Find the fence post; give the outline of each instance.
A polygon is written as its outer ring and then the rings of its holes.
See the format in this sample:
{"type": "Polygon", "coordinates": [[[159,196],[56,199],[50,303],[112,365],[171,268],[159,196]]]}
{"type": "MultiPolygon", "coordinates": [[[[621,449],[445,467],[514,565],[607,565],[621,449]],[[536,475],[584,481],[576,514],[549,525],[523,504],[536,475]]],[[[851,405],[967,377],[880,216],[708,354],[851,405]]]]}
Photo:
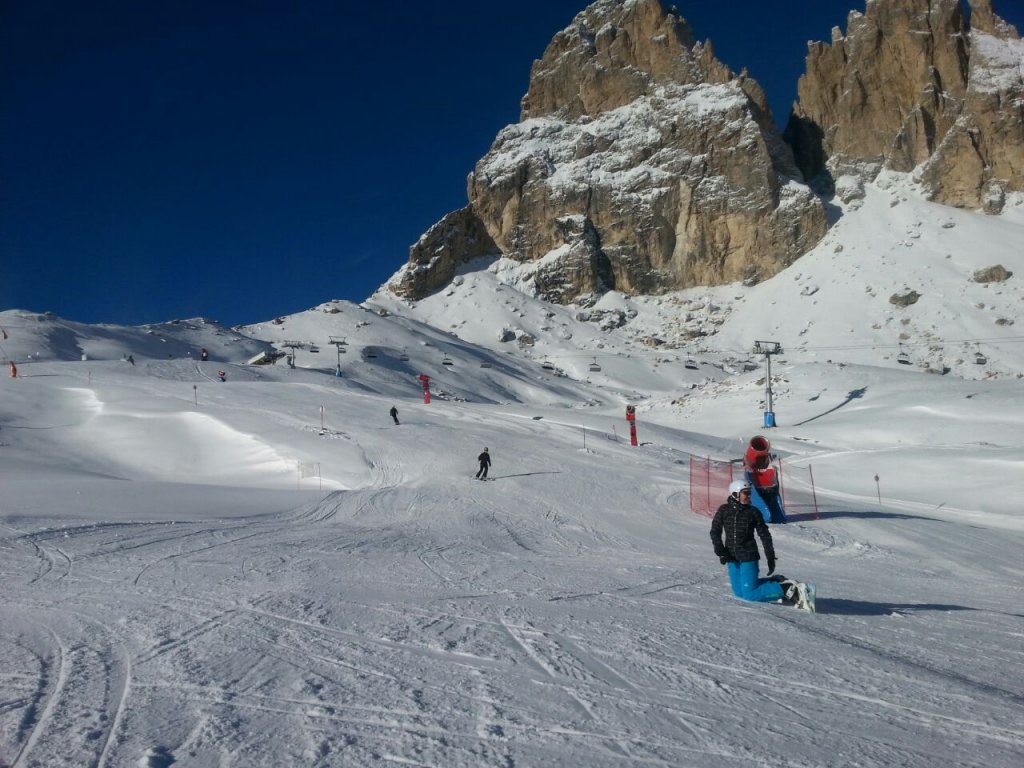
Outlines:
{"type": "Polygon", "coordinates": [[[707,507],[710,512],[711,501],[710,490],[710,456],[706,456],[706,470],[705,474],[706,482],[705,498],[707,499],[707,507]]]}
{"type": "Polygon", "coordinates": [[[779,495],[784,510],[785,507],[785,500],[782,471],[782,461],[780,457],[776,456],[776,460],[778,467],[779,495]]]}
{"type": "Polygon", "coordinates": [[[820,519],[820,514],[816,497],[816,493],[815,484],[813,476],[813,469],[811,464],[808,464],[808,468],[811,482],[812,496],[816,517],[820,519]]]}

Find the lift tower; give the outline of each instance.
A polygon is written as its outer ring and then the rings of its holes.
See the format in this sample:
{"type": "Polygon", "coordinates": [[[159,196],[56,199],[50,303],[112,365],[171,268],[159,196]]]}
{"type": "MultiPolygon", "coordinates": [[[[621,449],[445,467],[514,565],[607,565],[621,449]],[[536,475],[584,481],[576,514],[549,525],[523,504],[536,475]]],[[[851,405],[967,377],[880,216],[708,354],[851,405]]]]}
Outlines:
{"type": "Polygon", "coordinates": [[[766,356],[765,403],[766,407],[763,424],[764,428],[772,428],[777,427],[773,407],[773,399],[771,371],[771,356],[782,353],[782,347],[778,342],[770,341],[754,341],[753,354],[766,356]]]}

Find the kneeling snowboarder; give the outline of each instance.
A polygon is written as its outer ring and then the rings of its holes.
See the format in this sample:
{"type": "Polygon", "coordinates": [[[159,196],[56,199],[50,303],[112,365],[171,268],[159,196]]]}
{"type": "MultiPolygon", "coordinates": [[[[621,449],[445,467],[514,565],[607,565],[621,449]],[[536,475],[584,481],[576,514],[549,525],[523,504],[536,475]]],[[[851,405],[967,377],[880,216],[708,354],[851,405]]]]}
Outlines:
{"type": "Polygon", "coordinates": [[[783,602],[810,611],[814,610],[813,586],[787,579],[781,575],[771,578],[775,570],[776,558],[771,533],[760,512],[750,504],[751,492],[750,484],[745,480],[735,480],[729,486],[730,497],[718,509],[713,519],[710,534],[715,553],[722,564],[727,566],[733,594],[741,599],[758,602],[783,602]],[[759,551],[754,537],[755,532],[760,539],[768,567],[767,578],[759,578],[759,551]]]}

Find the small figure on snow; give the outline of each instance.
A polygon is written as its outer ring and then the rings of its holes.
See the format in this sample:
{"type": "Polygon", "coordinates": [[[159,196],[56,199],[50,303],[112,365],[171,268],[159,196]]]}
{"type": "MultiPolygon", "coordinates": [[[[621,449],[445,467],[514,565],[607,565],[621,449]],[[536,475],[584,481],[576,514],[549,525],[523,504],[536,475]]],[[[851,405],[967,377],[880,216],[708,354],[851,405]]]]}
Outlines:
{"type": "Polygon", "coordinates": [[[750,504],[751,488],[747,480],[735,480],[729,486],[730,497],[718,509],[713,519],[710,534],[715,553],[722,564],[727,566],[733,594],[742,599],[757,602],[782,602],[813,611],[813,593],[808,585],[790,580],[780,575],[771,578],[775,571],[776,559],[771,533],[760,511],[750,504]],[[754,533],[760,538],[768,568],[766,578],[759,578],[759,553],[754,533]]]}
{"type": "Polygon", "coordinates": [[[217,373],[218,377],[221,382],[226,382],[226,372],[220,369],[217,373]]]}
{"type": "Polygon", "coordinates": [[[127,361],[133,366],[135,365],[133,354],[129,354],[127,357],[127,361]]]}
{"type": "Polygon", "coordinates": [[[209,357],[209,354],[207,349],[202,347],[201,352],[201,360],[204,361],[208,361],[209,357]]]}
{"type": "Polygon", "coordinates": [[[17,378],[17,368],[14,361],[9,361],[10,369],[10,374],[11,378],[17,378]]]}
{"type": "Polygon", "coordinates": [[[491,464],[491,459],[489,454],[489,450],[486,446],[482,452],[478,457],[479,465],[479,469],[476,475],[476,478],[482,480],[487,480],[488,470],[491,464]]]}
{"type": "Polygon", "coordinates": [[[390,410],[390,414],[393,420],[395,425],[399,425],[398,412],[396,407],[392,406],[390,410]]]}

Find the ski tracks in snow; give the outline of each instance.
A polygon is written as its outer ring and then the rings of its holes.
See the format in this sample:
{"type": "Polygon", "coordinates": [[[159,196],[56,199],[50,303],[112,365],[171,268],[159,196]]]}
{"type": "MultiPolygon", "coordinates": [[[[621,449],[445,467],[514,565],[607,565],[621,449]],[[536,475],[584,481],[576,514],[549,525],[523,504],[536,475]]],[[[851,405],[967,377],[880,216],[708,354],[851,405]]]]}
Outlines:
{"type": "MultiPolygon", "coordinates": [[[[856,637],[859,615],[805,616],[780,607],[729,603],[721,573],[639,552],[616,529],[524,493],[504,504],[496,483],[471,494],[405,484],[339,492],[275,515],[200,522],[70,526],[9,537],[4,542],[19,566],[4,573],[16,601],[0,632],[3,659],[20,673],[3,681],[16,695],[0,706],[0,732],[16,749],[0,759],[20,768],[46,765],[141,766],[246,764],[324,766],[393,762],[460,767],[562,764],[602,766],[652,765],[819,764],[830,743],[806,712],[823,713],[825,723],[855,721],[866,765],[895,760],[919,768],[936,755],[901,746],[900,729],[910,729],[915,744],[928,743],[930,728],[953,734],[967,749],[983,749],[1001,766],[1022,742],[1021,730],[1007,718],[1022,702],[1012,691],[987,685],[920,651],[903,658],[856,637]],[[778,652],[793,634],[813,636],[799,645],[826,655],[839,644],[846,666],[805,665],[778,652]],[[738,738],[753,711],[766,726],[756,746],[738,738]],[[92,594],[102,606],[104,624],[81,608],[92,594]],[[977,716],[960,715],[971,700],[977,716]],[[126,716],[129,705],[147,718],[126,716]]],[[[802,548],[817,555],[856,541],[843,523],[781,528],[780,551],[795,562],[802,548]]],[[[887,549],[867,540],[876,563],[889,568],[887,549]]]]}
{"type": "Polygon", "coordinates": [[[112,757],[122,725],[131,683],[131,662],[124,645],[105,624],[80,612],[46,606],[20,606],[29,610],[19,612],[13,621],[8,617],[2,642],[14,646],[35,660],[37,675],[35,682],[22,681],[23,695],[4,708],[3,720],[15,714],[20,720],[13,736],[7,743],[13,745],[13,754],[0,756],[10,759],[12,768],[28,768],[32,766],[93,765],[99,768],[117,764],[112,757]],[[34,617],[26,623],[26,614],[34,617]]]}

